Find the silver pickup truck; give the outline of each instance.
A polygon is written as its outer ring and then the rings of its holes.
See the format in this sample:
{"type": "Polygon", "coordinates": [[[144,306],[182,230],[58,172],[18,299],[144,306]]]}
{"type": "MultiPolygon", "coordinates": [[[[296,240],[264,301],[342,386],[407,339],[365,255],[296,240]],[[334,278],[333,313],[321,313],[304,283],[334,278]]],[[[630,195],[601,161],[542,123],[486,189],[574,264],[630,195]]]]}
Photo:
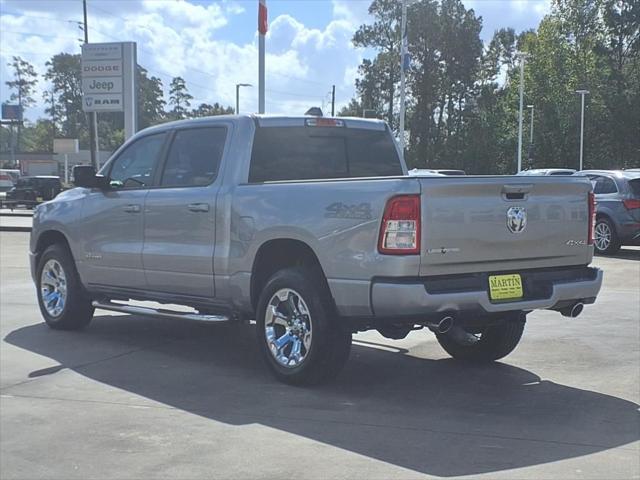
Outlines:
{"type": "Polygon", "coordinates": [[[42,315],[50,328],[79,329],[90,323],[95,309],[205,321],[255,321],[259,346],[269,367],[280,380],[290,383],[316,383],[334,377],[348,358],[353,332],[375,329],[387,338],[402,339],[412,330],[425,327],[434,332],[441,346],[455,358],[473,362],[495,361],[511,352],[521,339],[527,314],[536,309],[551,309],[571,318],[580,314],[584,304],[594,303],[602,282],[602,271],[592,268],[594,201],[589,180],[581,177],[440,176],[409,177],[390,130],[384,122],[356,118],[224,116],[165,124],[144,130],[125,143],[97,174],[90,166],[75,168],[75,187],[35,210],[30,246],[31,267],[42,315]]]}

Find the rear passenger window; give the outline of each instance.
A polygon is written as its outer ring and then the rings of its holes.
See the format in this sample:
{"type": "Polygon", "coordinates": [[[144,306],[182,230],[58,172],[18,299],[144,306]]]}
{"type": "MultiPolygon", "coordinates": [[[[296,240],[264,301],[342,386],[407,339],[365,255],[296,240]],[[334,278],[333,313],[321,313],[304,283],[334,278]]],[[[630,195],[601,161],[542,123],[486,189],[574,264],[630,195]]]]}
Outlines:
{"type": "Polygon", "coordinates": [[[226,136],[226,127],[209,127],[192,129],[178,130],[175,135],[170,147],[161,181],[162,186],[182,187],[187,186],[202,186],[210,184],[216,177],[223,153],[226,136]]]}
{"type": "Polygon", "coordinates": [[[598,177],[595,184],[594,189],[594,194],[602,194],[617,193],[617,188],[615,182],[611,178],[607,177],[598,177]]]}

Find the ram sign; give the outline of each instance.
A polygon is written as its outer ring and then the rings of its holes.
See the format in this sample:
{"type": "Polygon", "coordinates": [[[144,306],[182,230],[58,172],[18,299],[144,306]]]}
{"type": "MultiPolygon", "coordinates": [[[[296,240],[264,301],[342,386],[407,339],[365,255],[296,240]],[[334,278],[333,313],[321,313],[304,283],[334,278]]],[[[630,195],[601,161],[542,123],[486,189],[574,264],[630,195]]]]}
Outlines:
{"type": "Polygon", "coordinates": [[[87,44],[82,46],[82,55],[81,70],[82,74],[83,110],[87,112],[106,112],[123,111],[125,115],[125,137],[129,138],[135,131],[136,88],[135,84],[136,44],[131,42],[115,43],[87,44]]]}

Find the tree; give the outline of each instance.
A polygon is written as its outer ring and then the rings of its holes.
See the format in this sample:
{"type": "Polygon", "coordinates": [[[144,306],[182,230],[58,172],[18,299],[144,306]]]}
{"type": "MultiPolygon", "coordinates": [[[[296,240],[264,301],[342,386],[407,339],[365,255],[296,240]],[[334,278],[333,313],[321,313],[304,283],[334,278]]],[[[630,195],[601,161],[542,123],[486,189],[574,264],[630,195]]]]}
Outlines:
{"type": "MultiPolygon", "coordinates": [[[[11,62],[6,64],[13,69],[13,79],[5,82],[10,90],[14,90],[9,97],[10,101],[18,101],[22,115],[21,121],[24,117],[24,112],[28,107],[33,106],[36,102],[32,95],[34,94],[38,76],[33,66],[28,62],[17,56],[13,56],[11,62]]],[[[17,150],[20,151],[21,147],[21,140],[22,124],[18,122],[17,137],[17,150]]]]}
{"type": "Polygon", "coordinates": [[[354,35],[352,42],[356,47],[365,48],[374,48],[379,51],[373,61],[365,59],[359,68],[360,78],[356,83],[356,88],[360,96],[364,108],[374,110],[378,113],[384,113],[384,117],[392,128],[396,125],[395,108],[397,86],[400,79],[400,35],[402,4],[396,0],[374,0],[369,7],[369,14],[375,19],[372,25],[367,24],[361,25],[354,35]]]}
{"type": "Polygon", "coordinates": [[[409,78],[412,102],[410,133],[410,156],[416,165],[457,168],[464,168],[464,152],[468,143],[466,125],[477,95],[477,85],[483,48],[480,37],[481,21],[472,10],[467,10],[460,0],[442,0],[440,4],[429,0],[424,0],[411,7],[408,33],[409,48],[413,55],[409,78]]]}
{"type": "Polygon", "coordinates": [[[44,78],[51,82],[54,96],[46,113],[60,120],[60,129],[62,136],[70,138],[79,138],[84,149],[88,147],[88,137],[87,120],[82,108],[81,71],[81,59],[79,54],[59,53],[46,62],[47,70],[44,78]]]}
{"type": "Polygon", "coordinates": [[[170,93],[169,104],[173,106],[171,114],[174,119],[183,119],[187,117],[188,110],[186,109],[191,106],[190,101],[194,97],[188,93],[185,81],[182,77],[175,77],[171,80],[169,95],[170,93]]]}
{"type": "Polygon", "coordinates": [[[138,81],[138,127],[141,129],[160,123],[165,120],[166,116],[165,107],[166,103],[163,97],[163,87],[162,82],[159,78],[154,76],[148,77],[148,73],[146,69],[138,65],[137,69],[138,81]]]}
{"type": "Polygon", "coordinates": [[[52,121],[48,119],[38,119],[35,123],[24,129],[24,151],[41,152],[51,152],[53,147],[52,121]]]}
{"type": "Polygon", "coordinates": [[[338,112],[338,116],[363,117],[363,108],[361,102],[356,98],[352,98],[349,103],[349,104],[345,106],[338,112]]]}
{"type": "Polygon", "coordinates": [[[224,107],[217,102],[212,105],[204,103],[202,103],[195,109],[191,110],[191,117],[201,117],[221,115],[232,114],[234,113],[234,108],[229,106],[230,107],[224,107]]]}

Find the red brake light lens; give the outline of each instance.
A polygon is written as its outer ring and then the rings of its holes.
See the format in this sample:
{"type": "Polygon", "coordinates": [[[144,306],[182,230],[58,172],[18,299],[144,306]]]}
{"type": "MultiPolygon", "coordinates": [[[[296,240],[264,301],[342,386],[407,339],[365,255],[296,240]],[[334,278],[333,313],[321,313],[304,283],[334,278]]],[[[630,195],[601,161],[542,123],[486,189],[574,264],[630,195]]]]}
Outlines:
{"type": "Polygon", "coordinates": [[[626,200],[622,200],[624,205],[627,210],[631,210],[640,208],[640,199],[628,199],[626,200]]]}
{"type": "Polygon", "coordinates": [[[596,221],[596,204],[595,195],[593,192],[589,192],[588,197],[588,216],[589,220],[588,239],[588,245],[593,245],[594,241],[594,233],[596,221]]]}
{"type": "Polygon", "coordinates": [[[420,253],[420,236],[421,224],[420,217],[421,213],[420,208],[420,195],[402,195],[391,198],[387,203],[383,216],[379,238],[378,249],[381,254],[404,255],[414,255],[420,253]]]}
{"type": "Polygon", "coordinates": [[[344,127],[345,125],[344,121],[339,119],[318,117],[316,118],[306,119],[305,124],[308,127],[344,127]]]}

